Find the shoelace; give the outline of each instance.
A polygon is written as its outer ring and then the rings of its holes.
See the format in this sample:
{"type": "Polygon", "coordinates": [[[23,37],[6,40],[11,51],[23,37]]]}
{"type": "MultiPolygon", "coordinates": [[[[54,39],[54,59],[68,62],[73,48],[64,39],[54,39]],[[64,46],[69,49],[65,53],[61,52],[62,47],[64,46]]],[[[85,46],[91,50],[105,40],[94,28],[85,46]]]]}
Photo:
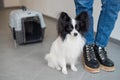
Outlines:
{"type": "Polygon", "coordinates": [[[106,51],[105,52],[104,48],[99,48],[99,55],[102,60],[105,60],[107,58],[106,51]]]}
{"type": "Polygon", "coordinates": [[[95,51],[94,53],[93,45],[86,45],[86,53],[87,59],[88,61],[92,60],[96,60],[95,51]]]}

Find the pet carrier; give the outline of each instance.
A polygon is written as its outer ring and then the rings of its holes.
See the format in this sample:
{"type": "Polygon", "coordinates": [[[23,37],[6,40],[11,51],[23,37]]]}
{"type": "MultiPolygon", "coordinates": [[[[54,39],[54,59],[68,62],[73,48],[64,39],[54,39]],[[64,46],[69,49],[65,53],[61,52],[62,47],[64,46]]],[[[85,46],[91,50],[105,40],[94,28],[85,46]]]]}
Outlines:
{"type": "Polygon", "coordinates": [[[31,10],[21,9],[17,9],[19,10],[14,10],[10,12],[9,21],[10,28],[12,29],[13,37],[16,43],[19,44],[31,43],[36,42],[42,42],[44,37],[45,27],[46,27],[44,21],[42,14],[39,12],[38,12],[31,10]]]}

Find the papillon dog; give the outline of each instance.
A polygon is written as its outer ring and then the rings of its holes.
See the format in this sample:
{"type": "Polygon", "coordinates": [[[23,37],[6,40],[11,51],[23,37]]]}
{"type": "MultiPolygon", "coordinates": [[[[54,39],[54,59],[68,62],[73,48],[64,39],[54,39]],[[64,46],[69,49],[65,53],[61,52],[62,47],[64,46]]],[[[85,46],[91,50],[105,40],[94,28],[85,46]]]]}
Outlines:
{"type": "Polygon", "coordinates": [[[69,73],[67,71],[67,65],[69,65],[71,69],[71,70],[76,71],[77,71],[77,68],[75,66],[78,58],[82,52],[83,50],[83,48],[85,44],[85,38],[83,37],[85,32],[87,31],[88,27],[89,18],[87,12],[84,11],[82,12],[74,19],[70,18],[68,14],[65,12],[61,12],[60,16],[59,16],[57,28],[58,36],[57,38],[53,43],[50,50],[50,53],[45,56],[45,58],[48,62],[48,66],[54,68],[58,70],[60,70],[65,74],[69,73]]]}

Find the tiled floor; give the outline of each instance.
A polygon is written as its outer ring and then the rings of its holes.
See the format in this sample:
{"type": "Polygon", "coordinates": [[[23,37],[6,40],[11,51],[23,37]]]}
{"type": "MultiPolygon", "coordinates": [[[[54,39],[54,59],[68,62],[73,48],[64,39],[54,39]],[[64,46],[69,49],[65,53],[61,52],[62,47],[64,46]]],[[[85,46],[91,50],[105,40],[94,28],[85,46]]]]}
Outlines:
{"type": "Polygon", "coordinates": [[[119,80],[120,78],[120,45],[115,44],[111,42],[108,45],[107,49],[109,54],[108,55],[115,63],[116,70],[113,72],[106,72],[101,70],[101,72],[96,74],[92,74],[86,71],[80,61],[79,62],[77,65],[78,71],[79,72],[73,72],[70,70],[68,70],[68,75],[64,75],[60,72],[56,70],[52,69],[47,66],[47,62],[44,59],[45,54],[49,52],[49,50],[50,46],[57,36],[55,26],[56,28],[56,21],[52,19],[45,17],[44,16],[46,25],[47,28],[45,32],[45,37],[43,42],[41,43],[32,44],[21,46],[17,46],[19,47],[15,48],[10,29],[8,25],[8,21],[9,13],[11,10],[12,9],[7,9],[5,10],[0,10],[0,80],[119,80]]]}

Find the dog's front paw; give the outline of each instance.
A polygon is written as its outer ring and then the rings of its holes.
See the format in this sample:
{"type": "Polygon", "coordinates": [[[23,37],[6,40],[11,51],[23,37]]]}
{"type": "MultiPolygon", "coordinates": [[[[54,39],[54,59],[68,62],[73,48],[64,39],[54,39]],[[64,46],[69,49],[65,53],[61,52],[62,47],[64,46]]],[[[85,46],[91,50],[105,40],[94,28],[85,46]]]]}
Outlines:
{"type": "Polygon", "coordinates": [[[77,69],[73,64],[71,67],[72,72],[73,71],[77,71],[77,69]]]}
{"type": "Polygon", "coordinates": [[[62,69],[62,73],[64,74],[68,74],[67,70],[66,69],[62,69]]]}

